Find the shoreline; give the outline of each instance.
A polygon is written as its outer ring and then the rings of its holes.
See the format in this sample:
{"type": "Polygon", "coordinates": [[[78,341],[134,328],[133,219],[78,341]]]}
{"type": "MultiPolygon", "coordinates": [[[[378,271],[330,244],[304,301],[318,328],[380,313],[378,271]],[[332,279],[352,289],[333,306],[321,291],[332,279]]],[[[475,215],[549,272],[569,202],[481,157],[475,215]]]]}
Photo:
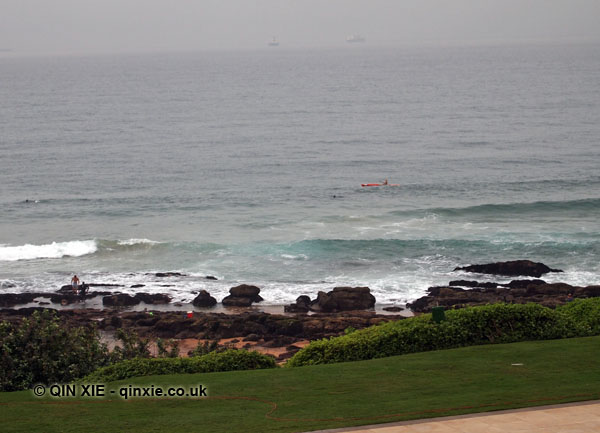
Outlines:
{"type": "Polygon", "coordinates": [[[134,295],[119,292],[113,284],[88,284],[95,289],[114,289],[110,291],[93,291],[81,296],[73,293],[70,286],[64,286],[54,293],[0,293],[0,319],[15,322],[42,309],[53,310],[63,321],[76,326],[86,326],[95,323],[106,342],[115,342],[116,329],[121,329],[149,340],[155,345],[158,339],[172,339],[181,342],[179,354],[185,356],[191,347],[206,342],[217,342],[221,345],[234,345],[238,348],[256,350],[274,355],[278,362],[283,362],[311,341],[342,335],[350,330],[361,329],[388,321],[400,320],[431,311],[437,307],[452,309],[503,302],[521,304],[532,302],[547,307],[553,308],[579,298],[600,297],[600,285],[574,286],[565,283],[547,282],[539,278],[545,274],[564,272],[527,260],[521,260],[470,266],[454,269],[473,273],[475,278],[487,275],[529,279],[515,279],[507,283],[470,280],[454,280],[443,286],[429,287],[426,295],[401,307],[396,304],[378,303],[368,287],[335,287],[329,292],[320,292],[314,300],[305,295],[299,296],[294,304],[267,304],[259,294],[260,288],[245,284],[229,289],[230,295],[219,302],[204,290],[193,293],[198,295],[192,302],[173,302],[169,294],[139,292],[134,295]]]}
{"type": "Polygon", "coordinates": [[[60,308],[35,303],[30,307],[0,309],[0,320],[17,323],[39,310],[46,309],[54,311],[62,322],[70,326],[88,326],[95,323],[102,341],[110,347],[118,343],[116,336],[117,329],[122,329],[139,337],[150,341],[151,353],[157,354],[156,342],[159,338],[166,341],[173,340],[179,343],[179,356],[185,356],[200,343],[215,342],[223,346],[257,351],[274,356],[277,362],[282,363],[311,341],[341,335],[349,329],[359,329],[394,320],[401,320],[407,317],[397,314],[378,314],[375,309],[368,311],[349,311],[333,313],[283,313],[283,306],[243,307],[204,309],[196,308],[192,310],[185,306],[172,308],[162,305],[137,306],[136,311],[127,307],[87,308],[80,304],[76,307],[60,308]],[[188,311],[193,311],[192,316],[188,317],[188,311]]]}
{"type": "MultiPolygon", "coordinates": [[[[0,308],[0,310],[15,310],[37,308],[53,309],[59,311],[82,310],[93,310],[109,312],[113,311],[120,312],[177,312],[186,313],[191,311],[193,314],[212,313],[231,315],[237,315],[245,313],[263,313],[290,316],[298,315],[299,313],[283,311],[286,304],[279,304],[259,303],[248,306],[224,306],[221,302],[212,307],[199,307],[189,303],[150,304],[142,302],[136,305],[126,306],[106,306],[102,304],[102,298],[98,296],[79,302],[63,305],[56,303],[48,302],[46,297],[38,296],[31,302],[0,308]]],[[[411,317],[415,314],[404,306],[400,307],[396,304],[376,303],[373,309],[359,310],[382,315],[411,317]],[[385,308],[403,308],[399,311],[386,311],[385,308]]],[[[310,311],[304,314],[311,315],[319,314],[316,312],[310,311]]]]}

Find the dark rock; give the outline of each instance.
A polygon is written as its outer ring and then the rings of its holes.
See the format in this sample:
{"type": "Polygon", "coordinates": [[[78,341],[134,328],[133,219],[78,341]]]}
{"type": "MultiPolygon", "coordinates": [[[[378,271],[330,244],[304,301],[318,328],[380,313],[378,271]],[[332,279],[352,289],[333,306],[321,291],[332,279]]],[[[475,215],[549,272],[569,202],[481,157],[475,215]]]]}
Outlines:
{"type": "Polygon", "coordinates": [[[456,280],[450,282],[448,286],[469,287],[495,288],[498,287],[498,283],[488,282],[483,282],[464,280],[456,280]]]}
{"type": "Polygon", "coordinates": [[[311,301],[309,297],[305,295],[300,295],[296,300],[295,304],[285,305],[284,308],[284,312],[297,313],[307,313],[310,309],[310,303],[311,301]]]}
{"type": "Polygon", "coordinates": [[[138,293],[133,297],[136,299],[147,304],[167,304],[171,301],[171,297],[165,294],[151,294],[141,292],[143,293],[138,293]]]}
{"type": "Polygon", "coordinates": [[[544,284],[538,285],[532,284],[527,286],[526,291],[526,295],[530,296],[539,294],[547,296],[560,295],[565,295],[569,293],[574,293],[575,287],[565,283],[554,283],[552,284],[544,284]]]}
{"type": "Polygon", "coordinates": [[[369,287],[335,287],[332,291],[327,293],[323,292],[319,292],[316,300],[311,302],[311,310],[316,311],[329,312],[357,310],[372,309],[375,304],[375,297],[371,295],[369,287]]]}
{"type": "MultiPolygon", "coordinates": [[[[86,283],[86,286],[93,287],[123,287],[123,285],[122,284],[100,283],[86,283]]],[[[73,293],[73,290],[71,285],[64,285],[56,292],[61,293],[73,293]]]]}
{"type": "Polygon", "coordinates": [[[541,280],[514,280],[505,287],[491,288],[474,288],[469,290],[456,287],[432,287],[428,289],[428,294],[407,305],[413,312],[430,312],[433,306],[442,306],[450,308],[456,308],[497,303],[501,302],[522,304],[531,302],[550,307],[555,307],[565,303],[569,294],[575,297],[587,297],[600,296],[600,286],[577,287],[564,283],[555,283],[549,284],[541,280]]]}
{"type": "Polygon", "coordinates": [[[152,317],[146,317],[142,319],[136,321],[136,325],[139,326],[149,327],[150,326],[154,326],[157,321],[161,319],[160,318],[156,316],[152,317]]]}
{"type": "Polygon", "coordinates": [[[296,339],[292,337],[286,336],[281,336],[273,339],[261,345],[264,347],[270,348],[277,347],[281,347],[285,346],[290,345],[296,341],[296,339]]]}
{"type": "Polygon", "coordinates": [[[542,280],[538,279],[534,279],[536,280],[514,280],[507,284],[503,285],[503,286],[515,289],[516,288],[526,288],[531,285],[539,285],[546,284],[546,282],[542,280]]]}
{"type": "Polygon", "coordinates": [[[229,290],[230,294],[222,300],[223,306],[229,306],[246,307],[250,306],[253,302],[260,302],[264,299],[259,295],[260,289],[259,287],[244,284],[239,286],[233,287],[229,290]]]}
{"type": "Polygon", "coordinates": [[[252,305],[253,301],[253,299],[248,297],[235,297],[231,295],[227,296],[228,297],[223,298],[222,303],[224,306],[243,307],[248,307],[252,305]]]}
{"type": "Polygon", "coordinates": [[[123,326],[123,319],[117,316],[111,316],[109,321],[108,323],[115,328],[119,328],[123,326]]]}
{"type": "Polygon", "coordinates": [[[590,286],[578,288],[577,288],[574,294],[575,297],[600,297],[600,285],[594,285],[590,286]]]}
{"type": "Polygon", "coordinates": [[[0,295],[0,307],[9,307],[22,304],[26,304],[32,302],[35,298],[45,295],[40,293],[4,293],[0,295]]]}
{"type": "Polygon", "coordinates": [[[205,279],[210,280],[218,280],[216,277],[212,276],[206,276],[205,279]]]}
{"type": "Polygon", "coordinates": [[[70,285],[64,285],[56,292],[61,293],[73,293],[73,287],[70,285]]]}
{"type": "Polygon", "coordinates": [[[435,297],[431,296],[424,296],[417,299],[411,303],[407,303],[407,308],[414,312],[420,312],[422,313],[431,311],[432,306],[437,306],[436,302],[435,297]]]}
{"type": "Polygon", "coordinates": [[[285,306],[283,311],[293,313],[306,313],[309,311],[329,313],[335,312],[359,310],[372,309],[375,304],[375,298],[370,292],[369,287],[337,287],[328,293],[319,291],[315,300],[311,302],[309,297],[305,295],[298,297],[295,303],[285,306]]]}
{"type": "Polygon", "coordinates": [[[257,334],[250,334],[245,337],[244,337],[243,341],[251,341],[255,342],[260,340],[262,338],[257,334]]]}
{"type": "Polygon", "coordinates": [[[391,306],[389,307],[384,307],[383,309],[384,311],[395,312],[399,312],[404,310],[404,308],[396,306],[391,306]]]}
{"type": "Polygon", "coordinates": [[[476,273],[489,274],[512,276],[530,276],[538,278],[544,274],[550,272],[563,272],[562,270],[552,269],[542,263],[538,263],[527,260],[517,260],[515,261],[499,262],[495,263],[478,265],[472,265],[464,267],[458,267],[453,270],[456,271],[463,271],[476,273]]]}
{"type": "Polygon", "coordinates": [[[139,304],[141,301],[139,298],[133,297],[127,294],[115,294],[113,295],[105,296],[102,300],[103,305],[108,306],[122,307],[123,306],[130,306],[139,304]]]}
{"type": "Polygon", "coordinates": [[[145,287],[145,284],[133,284],[135,285],[131,285],[130,288],[140,288],[145,287]]]}
{"type": "Polygon", "coordinates": [[[286,351],[288,352],[281,353],[276,359],[277,362],[280,362],[285,361],[291,358],[297,351],[286,351]]]}
{"type": "Polygon", "coordinates": [[[252,297],[257,296],[260,292],[260,288],[250,285],[243,284],[235,287],[230,288],[229,292],[232,296],[237,297],[252,297]]]}
{"type": "Polygon", "coordinates": [[[192,301],[192,304],[197,307],[212,307],[217,304],[217,300],[213,297],[205,290],[201,290],[197,297],[192,301]]]}
{"type": "Polygon", "coordinates": [[[105,291],[94,291],[87,294],[86,295],[86,299],[88,298],[92,298],[98,296],[108,296],[113,294],[113,292],[105,291]]]}
{"type": "Polygon", "coordinates": [[[185,276],[184,274],[177,272],[159,272],[154,274],[154,276],[161,278],[170,277],[178,277],[185,276]]]}
{"type": "Polygon", "coordinates": [[[319,291],[315,300],[311,302],[311,306],[310,307],[312,311],[316,311],[331,312],[335,311],[337,306],[336,302],[330,294],[331,292],[327,293],[323,291],[319,291]]]}
{"type": "Polygon", "coordinates": [[[52,303],[64,305],[69,305],[80,301],[81,299],[77,294],[71,293],[66,293],[64,294],[54,294],[50,296],[50,300],[52,303]]]}

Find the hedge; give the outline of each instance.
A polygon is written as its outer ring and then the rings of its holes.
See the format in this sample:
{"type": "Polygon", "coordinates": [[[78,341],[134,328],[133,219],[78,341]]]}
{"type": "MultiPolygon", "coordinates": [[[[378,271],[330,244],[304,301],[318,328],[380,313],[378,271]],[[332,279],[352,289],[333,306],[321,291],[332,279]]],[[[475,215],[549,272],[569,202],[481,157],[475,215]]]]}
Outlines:
{"type": "Polygon", "coordinates": [[[202,356],[186,358],[139,358],[127,360],[101,368],[81,379],[82,382],[107,382],[125,379],[133,377],[155,375],[203,373],[240,370],[275,368],[276,364],[274,358],[257,352],[231,349],[223,352],[212,352],[202,356]]]}
{"type": "Polygon", "coordinates": [[[446,320],[439,323],[432,321],[431,313],[374,326],[339,337],[315,341],[297,353],[285,365],[289,367],[362,360],[419,352],[485,344],[566,338],[595,335],[600,334],[600,299],[577,300],[556,309],[552,309],[535,304],[498,304],[447,311],[445,314],[446,320]]]}

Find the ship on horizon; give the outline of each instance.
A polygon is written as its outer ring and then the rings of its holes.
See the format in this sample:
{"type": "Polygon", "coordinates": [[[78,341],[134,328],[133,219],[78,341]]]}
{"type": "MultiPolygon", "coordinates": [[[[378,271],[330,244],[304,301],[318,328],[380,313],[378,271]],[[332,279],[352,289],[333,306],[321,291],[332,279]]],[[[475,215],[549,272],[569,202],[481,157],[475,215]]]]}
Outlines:
{"type": "Polygon", "coordinates": [[[276,37],[273,37],[271,41],[268,42],[268,46],[275,47],[279,46],[279,42],[276,37]]]}
{"type": "Polygon", "coordinates": [[[366,39],[362,36],[358,34],[354,34],[346,37],[346,42],[351,43],[360,43],[365,42],[366,39]]]}

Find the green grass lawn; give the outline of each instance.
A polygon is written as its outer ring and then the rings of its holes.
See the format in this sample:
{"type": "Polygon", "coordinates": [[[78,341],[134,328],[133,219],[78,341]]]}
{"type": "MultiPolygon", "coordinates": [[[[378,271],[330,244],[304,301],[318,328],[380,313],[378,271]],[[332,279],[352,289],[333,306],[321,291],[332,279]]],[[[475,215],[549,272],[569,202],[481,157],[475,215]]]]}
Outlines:
{"type": "Polygon", "coordinates": [[[483,346],[414,354],[367,361],[295,368],[188,375],[156,376],[132,379],[106,384],[107,391],[130,385],[162,387],[204,385],[208,390],[209,398],[137,398],[125,400],[117,396],[102,398],[36,398],[31,391],[0,393],[0,431],[5,432],[57,431],[66,432],[98,431],[193,432],[296,432],[513,408],[600,398],[600,337],[483,346]]]}

